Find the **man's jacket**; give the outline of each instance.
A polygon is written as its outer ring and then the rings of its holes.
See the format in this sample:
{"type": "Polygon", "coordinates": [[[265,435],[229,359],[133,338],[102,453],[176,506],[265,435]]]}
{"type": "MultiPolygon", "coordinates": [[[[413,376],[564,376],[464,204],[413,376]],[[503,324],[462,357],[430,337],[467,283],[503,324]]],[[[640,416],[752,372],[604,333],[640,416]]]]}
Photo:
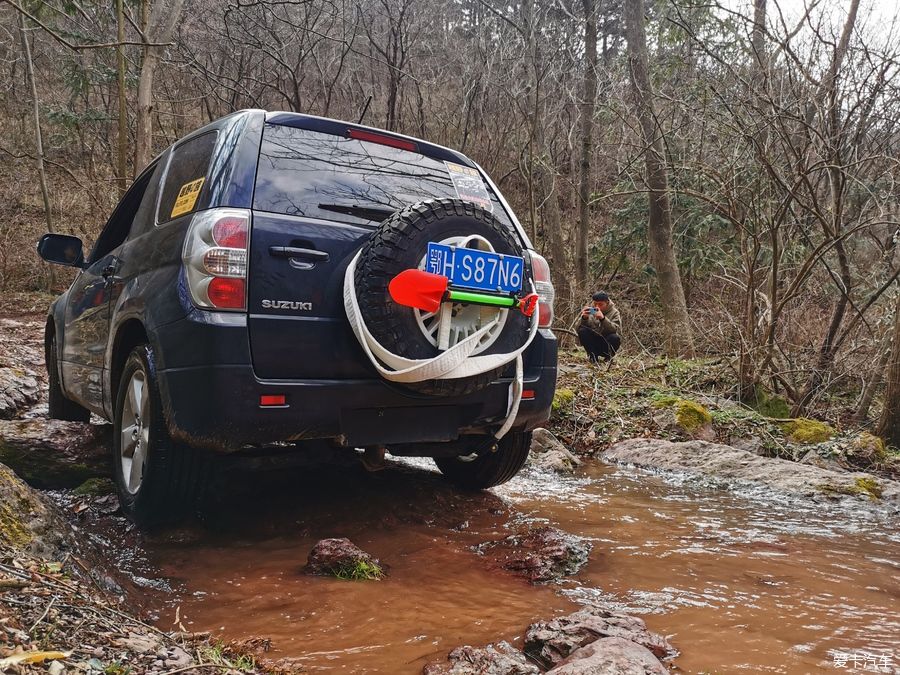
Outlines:
{"type": "Polygon", "coordinates": [[[621,314],[615,305],[611,300],[608,308],[604,313],[604,319],[599,319],[596,315],[592,315],[582,318],[582,323],[588,326],[591,330],[599,335],[604,336],[619,332],[621,325],[621,314]]]}

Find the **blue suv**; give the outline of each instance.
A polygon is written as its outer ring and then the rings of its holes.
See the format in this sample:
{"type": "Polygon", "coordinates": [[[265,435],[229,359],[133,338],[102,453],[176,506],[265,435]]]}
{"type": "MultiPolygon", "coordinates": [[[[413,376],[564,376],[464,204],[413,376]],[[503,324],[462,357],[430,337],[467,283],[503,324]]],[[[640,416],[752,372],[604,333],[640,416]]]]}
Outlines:
{"type": "Polygon", "coordinates": [[[50,306],[45,335],[51,418],[86,422],[92,412],[114,423],[113,468],[123,510],[138,523],[147,524],[177,517],[193,506],[206,485],[216,453],[259,452],[272,445],[300,451],[314,443],[367,450],[370,454],[433,457],[442,472],[461,486],[479,490],[508,480],[524,465],[530,445],[530,431],[548,418],[556,380],[557,347],[551,330],[553,291],[547,262],[537,253],[500,192],[478,165],[460,153],[416,139],[345,122],[292,113],[246,110],[229,115],[190,134],[156,157],[127,190],[86,258],[79,238],[46,234],[37,245],[43,259],[79,269],[73,284],[50,306]],[[405,271],[412,283],[401,293],[395,280],[405,271]]]}

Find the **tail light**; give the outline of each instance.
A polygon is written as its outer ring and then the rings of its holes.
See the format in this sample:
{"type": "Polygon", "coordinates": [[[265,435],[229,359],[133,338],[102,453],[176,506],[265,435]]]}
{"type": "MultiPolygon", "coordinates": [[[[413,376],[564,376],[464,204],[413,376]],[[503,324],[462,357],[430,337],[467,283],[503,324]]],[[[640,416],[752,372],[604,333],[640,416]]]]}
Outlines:
{"type": "Polygon", "coordinates": [[[547,260],[535,252],[530,252],[535,291],[538,295],[538,307],[539,327],[546,328],[551,326],[554,316],[553,305],[555,297],[555,293],[550,276],[550,269],[547,260]]]}
{"type": "Polygon", "coordinates": [[[250,212],[242,209],[218,208],[197,213],[193,216],[185,241],[182,258],[193,303],[198,307],[217,310],[246,310],[246,289],[250,219],[250,212]]]}

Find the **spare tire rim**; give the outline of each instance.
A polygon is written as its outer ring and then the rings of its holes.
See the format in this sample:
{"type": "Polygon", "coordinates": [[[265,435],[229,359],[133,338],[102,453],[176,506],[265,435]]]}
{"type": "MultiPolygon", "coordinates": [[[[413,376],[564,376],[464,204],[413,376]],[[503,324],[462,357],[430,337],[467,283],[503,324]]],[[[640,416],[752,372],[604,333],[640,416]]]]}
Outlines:
{"type": "MultiPolygon", "coordinates": [[[[450,326],[448,348],[452,347],[470,336],[488,324],[494,323],[493,327],[481,337],[472,355],[478,354],[489,348],[498,338],[504,329],[508,313],[507,309],[464,304],[465,303],[452,303],[449,313],[450,326]]],[[[439,336],[443,319],[448,313],[442,313],[442,309],[446,303],[442,303],[441,307],[435,312],[428,312],[413,308],[414,316],[422,334],[431,345],[439,348],[439,336]]],[[[487,239],[477,235],[470,236],[457,236],[444,239],[437,243],[453,246],[460,246],[493,252],[493,247],[487,239]]],[[[424,255],[419,264],[419,269],[425,269],[426,260],[424,255]]]]}
{"type": "Polygon", "coordinates": [[[121,458],[120,465],[124,485],[129,494],[135,495],[141,487],[147,455],[147,448],[149,441],[149,393],[144,372],[139,368],[132,375],[128,383],[122,408],[120,430],[120,450],[121,458]]]}

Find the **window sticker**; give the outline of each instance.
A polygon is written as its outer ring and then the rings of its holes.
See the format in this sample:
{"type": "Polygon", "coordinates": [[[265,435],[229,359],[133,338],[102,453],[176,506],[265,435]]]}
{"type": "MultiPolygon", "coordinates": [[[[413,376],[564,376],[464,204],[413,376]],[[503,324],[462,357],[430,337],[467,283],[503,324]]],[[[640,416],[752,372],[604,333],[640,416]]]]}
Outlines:
{"type": "Polygon", "coordinates": [[[206,178],[203,177],[184,184],[180,189],[177,197],[173,206],[170,218],[174,218],[188,212],[192,211],[196,203],[205,179],[206,178]]]}
{"type": "Polygon", "coordinates": [[[446,166],[459,199],[471,202],[489,211],[493,211],[493,205],[486,187],[479,173],[476,169],[445,161],[446,166]]]}

